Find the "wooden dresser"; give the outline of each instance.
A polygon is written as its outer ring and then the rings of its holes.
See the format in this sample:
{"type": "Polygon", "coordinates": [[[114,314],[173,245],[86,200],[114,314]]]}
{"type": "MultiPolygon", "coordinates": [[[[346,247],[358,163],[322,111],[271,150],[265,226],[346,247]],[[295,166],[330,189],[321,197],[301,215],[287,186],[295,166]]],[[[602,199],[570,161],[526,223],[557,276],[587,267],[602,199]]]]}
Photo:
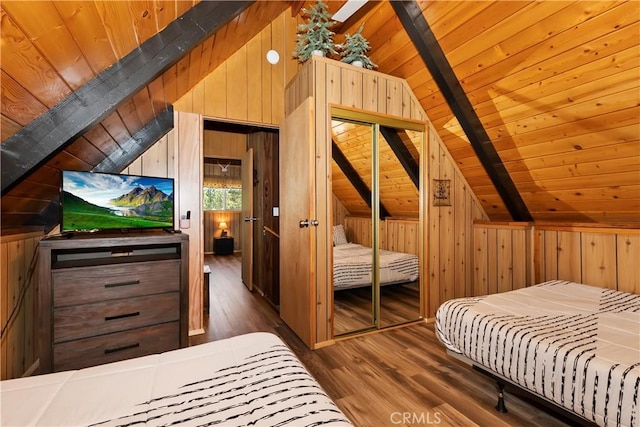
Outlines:
{"type": "Polygon", "coordinates": [[[162,232],[98,235],[79,234],[71,237],[56,237],[43,239],[39,244],[39,266],[40,275],[38,295],[40,373],[81,368],[175,349],[188,346],[188,236],[184,234],[173,234],[162,232]]]}

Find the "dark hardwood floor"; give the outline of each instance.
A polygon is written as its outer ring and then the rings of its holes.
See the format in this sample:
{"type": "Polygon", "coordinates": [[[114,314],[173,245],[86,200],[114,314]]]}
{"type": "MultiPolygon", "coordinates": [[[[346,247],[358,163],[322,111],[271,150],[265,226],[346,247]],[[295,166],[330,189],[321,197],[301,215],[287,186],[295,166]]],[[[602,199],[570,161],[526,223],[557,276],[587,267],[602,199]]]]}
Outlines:
{"type": "Polygon", "coordinates": [[[506,401],[509,412],[503,415],[495,410],[497,389],[494,381],[448,355],[435,336],[432,325],[423,322],[402,327],[337,341],[334,345],[312,351],[308,350],[280,318],[274,308],[256,292],[249,292],[240,279],[240,256],[207,256],[204,263],[211,267],[210,284],[210,314],[206,318],[206,333],[192,337],[189,342],[193,345],[255,331],[271,332],[281,337],[298,356],[326,391],[356,426],[417,426],[428,425],[451,426],[570,426],[517,396],[507,393],[506,401]]]}

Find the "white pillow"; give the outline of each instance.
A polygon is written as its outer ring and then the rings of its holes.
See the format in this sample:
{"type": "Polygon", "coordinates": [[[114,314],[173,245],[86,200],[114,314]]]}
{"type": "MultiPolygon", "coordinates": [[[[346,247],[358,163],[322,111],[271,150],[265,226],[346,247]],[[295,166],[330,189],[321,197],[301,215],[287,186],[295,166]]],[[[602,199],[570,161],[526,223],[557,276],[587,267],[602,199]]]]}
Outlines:
{"type": "Polygon", "coordinates": [[[333,227],[333,240],[334,246],[336,246],[348,243],[343,225],[341,224],[333,227]]]}

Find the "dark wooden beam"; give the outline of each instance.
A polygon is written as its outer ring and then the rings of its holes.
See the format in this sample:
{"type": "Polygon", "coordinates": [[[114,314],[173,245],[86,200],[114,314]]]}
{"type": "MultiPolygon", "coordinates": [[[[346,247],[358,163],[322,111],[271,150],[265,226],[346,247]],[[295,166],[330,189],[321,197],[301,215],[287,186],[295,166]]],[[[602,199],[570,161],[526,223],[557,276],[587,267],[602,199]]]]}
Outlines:
{"type": "Polygon", "coordinates": [[[518,191],[461,85],[447,60],[443,51],[425,18],[417,2],[411,1],[394,1],[390,2],[395,12],[434,79],[467,136],[478,157],[513,219],[517,221],[531,221],[532,217],[518,191]]]}
{"type": "Polygon", "coordinates": [[[173,107],[169,108],[157,116],[134,135],[126,141],[120,143],[120,150],[116,151],[92,169],[92,172],[118,173],[128,166],[174,127],[174,120],[173,107]]]}
{"type": "Polygon", "coordinates": [[[394,153],[407,174],[418,190],[419,188],[419,166],[398,134],[397,130],[393,128],[385,126],[380,126],[380,131],[386,141],[394,153]]]}
{"type": "MultiPolygon", "coordinates": [[[[368,206],[372,209],[372,192],[346,157],[334,141],[332,141],[332,158],[368,206]]],[[[390,214],[381,202],[379,205],[379,215],[381,220],[390,216],[390,214]]]]}
{"type": "Polygon", "coordinates": [[[29,175],[38,167],[53,157],[86,131],[100,122],[136,93],[154,80],[185,56],[196,46],[215,33],[249,6],[254,1],[203,1],[198,3],[156,35],[146,41],[112,66],[108,68],[1,144],[1,195],[5,194],[29,175]]]}
{"type": "MultiPolygon", "coordinates": [[[[173,108],[170,107],[155,118],[128,140],[120,144],[121,149],[113,153],[107,158],[92,169],[92,172],[117,173],[121,171],[137,158],[173,128],[173,108]]],[[[56,195],[50,203],[36,216],[28,219],[27,224],[42,226],[47,233],[57,225],[60,224],[60,204],[59,195],[56,195]]]]}

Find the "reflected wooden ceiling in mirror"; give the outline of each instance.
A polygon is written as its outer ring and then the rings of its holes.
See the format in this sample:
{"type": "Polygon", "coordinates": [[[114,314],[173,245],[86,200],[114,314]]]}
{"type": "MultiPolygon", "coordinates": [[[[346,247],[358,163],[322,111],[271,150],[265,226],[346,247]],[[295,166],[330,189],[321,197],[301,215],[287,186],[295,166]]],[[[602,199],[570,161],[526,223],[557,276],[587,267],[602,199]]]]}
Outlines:
{"type": "MultiPolygon", "coordinates": [[[[379,148],[378,162],[380,177],[379,187],[380,191],[380,202],[390,216],[394,218],[408,218],[415,219],[419,218],[419,190],[405,169],[399,166],[399,158],[383,135],[378,134],[379,148]]],[[[358,123],[334,119],[332,123],[332,139],[347,160],[370,190],[372,186],[372,126],[365,123],[358,123]]],[[[332,186],[334,195],[338,198],[350,215],[359,216],[371,216],[371,210],[368,203],[361,196],[334,159],[332,163],[332,186]]],[[[410,160],[417,166],[419,164],[420,148],[423,133],[416,130],[389,128],[404,146],[410,155],[410,160]]]]}

